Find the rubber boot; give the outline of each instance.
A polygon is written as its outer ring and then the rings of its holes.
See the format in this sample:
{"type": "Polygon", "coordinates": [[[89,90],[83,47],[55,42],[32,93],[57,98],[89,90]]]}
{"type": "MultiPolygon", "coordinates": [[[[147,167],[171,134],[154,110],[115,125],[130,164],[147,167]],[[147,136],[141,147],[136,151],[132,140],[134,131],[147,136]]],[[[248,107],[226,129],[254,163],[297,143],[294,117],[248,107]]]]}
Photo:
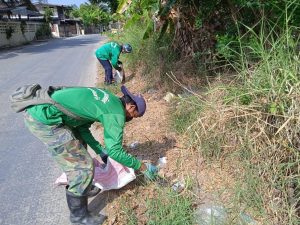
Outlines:
{"type": "Polygon", "coordinates": [[[70,221],[74,224],[95,225],[102,225],[106,218],[106,216],[100,215],[99,216],[91,215],[88,211],[87,205],[88,201],[87,200],[87,196],[77,196],[67,191],[66,192],[67,203],[70,210],[70,221]]]}
{"type": "Polygon", "coordinates": [[[92,185],[90,189],[87,193],[86,195],[89,197],[93,197],[97,195],[99,192],[100,194],[101,189],[93,185],[92,185]]]}

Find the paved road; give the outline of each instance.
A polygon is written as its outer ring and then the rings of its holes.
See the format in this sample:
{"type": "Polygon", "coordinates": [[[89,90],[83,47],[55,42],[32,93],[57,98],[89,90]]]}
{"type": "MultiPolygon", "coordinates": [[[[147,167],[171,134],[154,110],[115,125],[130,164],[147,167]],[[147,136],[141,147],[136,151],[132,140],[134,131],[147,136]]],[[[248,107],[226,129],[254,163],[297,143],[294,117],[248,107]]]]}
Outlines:
{"type": "Polygon", "coordinates": [[[97,63],[94,55],[94,51],[103,39],[98,35],[87,35],[78,37],[63,39],[52,40],[48,42],[41,42],[7,51],[0,51],[0,142],[0,224],[3,225],[52,225],[68,225],[68,211],[65,199],[65,193],[63,187],[55,187],[54,182],[61,172],[52,160],[45,147],[27,131],[23,123],[22,115],[13,113],[9,107],[8,102],[8,95],[20,85],[38,82],[43,86],[52,85],[94,85],[93,80],[96,74],[96,67],[97,63]]]}

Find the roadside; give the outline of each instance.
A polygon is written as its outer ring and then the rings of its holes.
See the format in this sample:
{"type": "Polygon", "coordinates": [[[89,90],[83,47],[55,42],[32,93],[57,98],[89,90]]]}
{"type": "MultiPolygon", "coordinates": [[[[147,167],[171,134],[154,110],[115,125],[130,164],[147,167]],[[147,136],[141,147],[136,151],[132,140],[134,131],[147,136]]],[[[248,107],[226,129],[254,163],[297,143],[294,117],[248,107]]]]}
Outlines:
{"type": "MultiPolygon", "coordinates": [[[[124,140],[123,144],[128,152],[140,159],[149,160],[154,164],[158,164],[158,159],[162,157],[166,157],[167,164],[160,170],[160,175],[164,177],[167,182],[163,184],[159,183],[151,183],[145,184],[143,179],[138,178],[120,190],[105,192],[92,201],[92,208],[103,208],[105,203],[105,213],[109,216],[104,225],[149,224],[149,219],[154,212],[149,209],[151,201],[156,201],[163,205],[155,207],[158,212],[161,208],[168,207],[169,199],[162,199],[161,192],[165,195],[169,189],[175,195],[170,198],[176,198],[180,196],[191,201],[190,210],[188,220],[183,223],[173,223],[176,224],[195,224],[194,215],[197,217],[197,211],[201,212],[198,218],[210,221],[210,218],[203,214],[203,210],[215,210],[215,213],[225,213],[224,204],[232,202],[235,182],[231,167],[220,158],[220,163],[210,162],[204,159],[199,152],[191,147],[192,143],[187,143],[188,138],[185,134],[179,135],[174,131],[171,124],[172,120],[172,114],[176,105],[176,101],[166,101],[166,93],[162,93],[160,89],[149,88],[145,79],[137,72],[133,78],[128,80],[125,85],[135,93],[142,93],[147,102],[147,110],[145,114],[142,118],[136,119],[126,125],[124,135],[124,140]],[[96,206],[97,203],[102,206],[96,206]],[[192,213],[196,210],[196,214],[192,213]]],[[[241,218],[240,220],[247,224],[260,224],[255,222],[247,214],[241,214],[247,219],[241,218]]],[[[99,70],[98,82],[102,83],[103,77],[103,72],[101,67],[99,70]]],[[[112,87],[112,91],[120,93],[119,87],[112,87]]],[[[222,221],[226,219],[217,215],[216,219],[222,221]]],[[[102,138],[101,127],[96,127],[102,138]]],[[[127,77],[132,77],[132,74],[128,74],[127,77]]],[[[178,205],[184,205],[181,201],[178,205]]],[[[173,224],[171,222],[162,224],[173,224]]],[[[152,224],[159,224],[157,221],[152,224]]],[[[163,213],[169,213],[169,211],[163,213]]]]}
{"type": "MultiPolygon", "coordinates": [[[[166,179],[170,188],[175,182],[185,183],[189,182],[191,175],[196,177],[201,168],[195,164],[197,161],[192,160],[192,155],[188,155],[185,148],[181,143],[176,134],[170,127],[170,118],[169,113],[171,105],[162,98],[166,95],[155,89],[147,87],[147,82],[138,74],[124,84],[134,93],[142,93],[147,102],[147,111],[143,117],[134,120],[126,125],[124,135],[124,140],[123,144],[128,152],[140,159],[147,160],[151,160],[152,163],[157,164],[159,158],[166,157],[167,162],[164,168],[160,171],[160,175],[166,179]]],[[[157,196],[158,187],[156,183],[145,184],[142,179],[138,178],[120,190],[106,192],[102,197],[95,197],[100,205],[100,200],[106,199],[107,204],[105,211],[108,216],[108,220],[104,224],[130,224],[129,221],[133,218],[128,218],[127,210],[131,211],[135,218],[136,224],[146,224],[148,219],[147,216],[147,202],[157,196]]],[[[103,75],[102,69],[99,69],[100,73],[98,79],[100,83],[103,79],[103,75]]],[[[95,200],[92,200],[92,207],[95,207],[95,200]]],[[[100,134],[102,138],[101,128],[99,126],[100,134]]],[[[129,73],[126,77],[132,77],[129,73]]],[[[181,190],[182,195],[185,190],[181,190]]]]}

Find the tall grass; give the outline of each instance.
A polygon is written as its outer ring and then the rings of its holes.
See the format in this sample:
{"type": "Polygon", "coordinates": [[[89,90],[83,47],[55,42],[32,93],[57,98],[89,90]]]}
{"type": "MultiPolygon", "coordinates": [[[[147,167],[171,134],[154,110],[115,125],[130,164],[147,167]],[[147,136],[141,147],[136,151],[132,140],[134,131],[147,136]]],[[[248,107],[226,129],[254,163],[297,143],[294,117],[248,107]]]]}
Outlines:
{"type": "MultiPolygon", "coordinates": [[[[191,123],[186,125],[187,132],[190,136],[189,142],[203,155],[210,159],[217,159],[222,158],[227,163],[233,165],[236,169],[232,171],[237,181],[234,188],[233,208],[239,208],[250,212],[257,217],[264,218],[264,224],[300,224],[300,87],[300,67],[299,40],[300,28],[288,26],[291,15],[285,14],[286,22],[284,28],[269,24],[263,19],[257,26],[252,28],[248,27],[248,32],[239,38],[239,49],[231,49],[236,53],[238,61],[230,62],[238,73],[236,81],[232,85],[214,87],[207,95],[208,103],[199,98],[197,104],[203,105],[195,113],[199,116],[191,123]],[[213,99],[217,95],[220,99],[213,99]]],[[[184,110],[177,107],[176,112],[184,110]]],[[[182,118],[174,113],[177,119],[182,118]]],[[[294,5],[288,5],[286,10],[294,5]]]]}
{"type": "Polygon", "coordinates": [[[153,83],[159,83],[163,84],[170,81],[167,79],[166,72],[170,71],[173,67],[175,63],[176,55],[175,53],[171,51],[169,47],[171,42],[170,38],[166,35],[161,39],[158,40],[158,36],[154,34],[148,38],[144,39],[145,28],[145,24],[141,21],[138,23],[134,24],[123,32],[115,35],[111,35],[110,38],[117,41],[121,43],[130,43],[133,48],[132,54],[128,54],[124,57],[124,61],[126,65],[125,68],[129,70],[134,73],[137,71],[141,74],[148,77],[146,78],[153,83]]]}
{"type": "Polygon", "coordinates": [[[147,211],[148,219],[147,225],[188,225],[193,224],[192,198],[186,196],[180,195],[172,190],[164,189],[158,189],[158,196],[154,199],[149,199],[147,203],[147,211]]]}

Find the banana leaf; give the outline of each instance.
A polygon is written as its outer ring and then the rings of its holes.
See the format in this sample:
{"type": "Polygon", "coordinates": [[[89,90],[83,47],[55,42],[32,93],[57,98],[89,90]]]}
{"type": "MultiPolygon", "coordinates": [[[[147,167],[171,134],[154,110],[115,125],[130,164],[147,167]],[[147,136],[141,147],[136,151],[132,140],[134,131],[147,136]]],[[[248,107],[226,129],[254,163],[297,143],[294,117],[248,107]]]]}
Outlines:
{"type": "Polygon", "coordinates": [[[152,33],[153,35],[154,29],[154,23],[151,19],[148,23],[147,27],[143,36],[143,38],[144,40],[149,38],[151,35],[152,33]]]}
{"type": "Polygon", "coordinates": [[[160,9],[158,14],[160,17],[164,17],[168,16],[172,8],[176,2],[176,0],[169,0],[166,5],[162,8],[160,9]]]}

